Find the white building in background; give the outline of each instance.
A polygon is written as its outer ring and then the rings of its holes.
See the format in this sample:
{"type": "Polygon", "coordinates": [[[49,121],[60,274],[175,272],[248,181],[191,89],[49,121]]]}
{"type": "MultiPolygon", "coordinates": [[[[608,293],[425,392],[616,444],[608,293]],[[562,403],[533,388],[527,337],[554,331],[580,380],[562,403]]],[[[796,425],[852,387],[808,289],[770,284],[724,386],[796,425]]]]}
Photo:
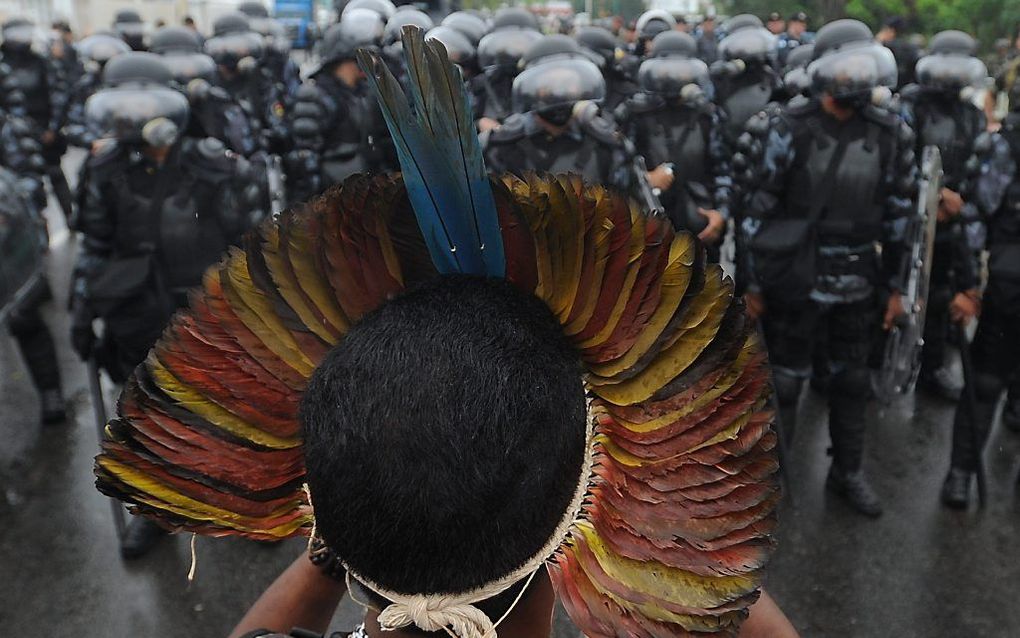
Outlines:
{"type": "Polygon", "coordinates": [[[42,25],[47,25],[55,19],[66,19],[78,34],[85,35],[111,27],[115,13],[123,9],[134,9],[141,15],[144,22],[150,26],[159,18],[170,24],[179,24],[185,15],[191,15],[203,30],[207,30],[215,19],[224,13],[234,10],[241,0],[0,0],[0,20],[12,17],[27,17],[42,25]]]}

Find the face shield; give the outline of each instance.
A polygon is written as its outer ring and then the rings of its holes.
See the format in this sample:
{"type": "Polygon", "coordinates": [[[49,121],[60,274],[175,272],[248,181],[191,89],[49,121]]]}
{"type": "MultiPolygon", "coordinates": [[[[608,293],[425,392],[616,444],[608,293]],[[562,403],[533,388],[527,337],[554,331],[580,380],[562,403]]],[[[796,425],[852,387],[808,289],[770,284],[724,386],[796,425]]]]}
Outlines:
{"type": "Polygon", "coordinates": [[[585,101],[601,102],[605,97],[606,89],[603,77],[597,66],[588,60],[577,58],[556,58],[530,67],[517,76],[513,84],[512,92],[514,109],[518,112],[536,111],[540,113],[555,110],[571,110],[576,102],[585,101]]]}
{"type": "Polygon", "coordinates": [[[739,60],[748,65],[752,63],[770,63],[774,56],[777,49],[777,38],[765,28],[757,27],[751,27],[739,30],[725,37],[719,44],[719,57],[726,61],[734,61],[739,60]]]}
{"type": "Polygon", "coordinates": [[[120,39],[105,34],[97,34],[84,39],[78,44],[77,48],[80,56],[84,62],[95,62],[101,69],[104,64],[118,54],[130,52],[130,47],[120,39]]]}
{"type": "Polygon", "coordinates": [[[897,68],[895,58],[889,49],[875,42],[862,42],[847,45],[826,53],[808,66],[808,72],[812,80],[812,90],[819,95],[827,93],[836,98],[853,98],[871,94],[873,89],[880,87],[894,88],[897,81],[897,68]]]}
{"type": "Polygon", "coordinates": [[[8,27],[2,30],[2,47],[5,51],[14,52],[27,52],[33,50],[44,50],[44,39],[40,31],[33,24],[20,24],[8,27]]]}
{"type": "Polygon", "coordinates": [[[90,131],[100,138],[112,138],[128,144],[144,143],[153,146],[169,146],[185,128],[189,114],[188,99],[181,93],[168,87],[139,83],[131,83],[99,91],[86,100],[85,115],[90,131]]]}
{"type": "Polygon", "coordinates": [[[921,58],[917,63],[915,72],[919,85],[925,88],[943,91],[954,92],[959,91],[967,87],[977,86],[987,79],[988,73],[984,63],[978,59],[967,55],[951,54],[933,54],[921,58]]]}
{"type": "Polygon", "coordinates": [[[498,67],[506,68],[512,71],[516,69],[521,58],[543,36],[539,31],[519,29],[507,29],[489,34],[482,39],[478,48],[478,58],[479,66],[483,69],[490,69],[498,67]]]}
{"type": "Polygon", "coordinates": [[[261,36],[253,32],[247,33],[235,33],[211,38],[205,42],[205,51],[217,64],[232,69],[236,69],[240,61],[246,58],[256,61],[260,60],[263,54],[263,48],[261,36]]]}
{"type": "Polygon", "coordinates": [[[175,82],[182,86],[186,86],[192,79],[203,79],[209,82],[213,82],[215,78],[216,66],[215,62],[210,56],[200,53],[176,53],[163,56],[163,61],[172,74],[175,82]]]}
{"type": "Polygon", "coordinates": [[[700,93],[704,99],[712,99],[713,89],[710,79],[708,66],[701,60],[694,58],[672,57],[646,59],[639,68],[638,81],[643,90],[672,98],[684,95],[694,97],[694,93],[700,93]],[[691,88],[685,88],[694,85],[698,90],[691,88]]]}

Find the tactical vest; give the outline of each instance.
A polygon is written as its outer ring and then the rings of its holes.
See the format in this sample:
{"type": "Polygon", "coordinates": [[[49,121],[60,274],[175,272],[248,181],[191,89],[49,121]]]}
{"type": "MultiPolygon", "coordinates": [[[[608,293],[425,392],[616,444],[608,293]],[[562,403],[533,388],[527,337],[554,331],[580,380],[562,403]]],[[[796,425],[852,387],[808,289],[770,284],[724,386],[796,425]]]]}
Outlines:
{"type": "Polygon", "coordinates": [[[921,100],[915,108],[916,127],[918,143],[918,157],[925,146],[934,145],[940,149],[944,174],[944,183],[951,188],[959,189],[959,184],[966,176],[966,165],[972,154],[974,140],[980,131],[976,130],[977,118],[967,111],[969,106],[958,101],[951,103],[944,100],[921,100]]]}
{"type": "Polygon", "coordinates": [[[48,127],[51,115],[50,88],[47,84],[46,78],[47,70],[45,61],[34,55],[5,58],[10,68],[10,76],[4,84],[7,91],[19,91],[22,96],[24,113],[44,129],[48,127]]]}
{"type": "Polygon", "coordinates": [[[667,162],[673,163],[675,179],[672,186],[660,195],[661,202],[675,227],[700,232],[708,223],[698,212],[698,208],[711,208],[712,204],[709,182],[709,119],[706,113],[688,108],[678,108],[671,106],[641,115],[641,135],[646,137],[644,146],[647,151],[646,164],[650,169],[667,162]]]}
{"type": "Polygon", "coordinates": [[[342,121],[322,122],[322,133],[324,142],[321,166],[324,184],[337,184],[353,174],[382,168],[384,153],[379,145],[389,139],[382,131],[381,114],[374,98],[368,91],[347,89],[331,78],[323,78],[316,84],[322,89],[326,99],[332,102],[331,112],[342,116],[342,121]]]}
{"type": "Polygon", "coordinates": [[[774,87],[771,78],[766,75],[753,76],[747,75],[733,80],[724,95],[720,96],[718,103],[727,115],[725,124],[727,136],[731,141],[736,139],[743,132],[748,119],[762,110],[771,100],[774,87]]]}

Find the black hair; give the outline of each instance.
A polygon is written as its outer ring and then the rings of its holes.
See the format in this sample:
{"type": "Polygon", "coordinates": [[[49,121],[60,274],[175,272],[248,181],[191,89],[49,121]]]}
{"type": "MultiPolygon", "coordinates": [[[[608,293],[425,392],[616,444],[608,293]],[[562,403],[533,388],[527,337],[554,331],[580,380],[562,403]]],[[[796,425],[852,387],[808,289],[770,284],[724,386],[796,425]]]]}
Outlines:
{"type": "Polygon", "coordinates": [[[578,483],[585,449],[586,410],[579,357],[564,337],[559,323],[542,301],[504,281],[462,276],[441,276],[400,295],[364,317],[328,355],[312,377],[300,407],[305,436],[307,472],[320,536],[357,574],[389,590],[405,594],[467,592],[516,569],[545,545],[568,508],[578,483]]]}

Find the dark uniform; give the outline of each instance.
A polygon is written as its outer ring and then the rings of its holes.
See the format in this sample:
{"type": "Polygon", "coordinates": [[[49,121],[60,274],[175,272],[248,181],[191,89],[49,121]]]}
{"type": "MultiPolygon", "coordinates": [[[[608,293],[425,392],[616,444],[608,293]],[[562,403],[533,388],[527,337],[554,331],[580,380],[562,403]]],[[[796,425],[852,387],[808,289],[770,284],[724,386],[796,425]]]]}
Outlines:
{"type": "Polygon", "coordinates": [[[608,30],[598,27],[583,27],[574,34],[580,45],[595,54],[602,70],[606,85],[606,97],[602,105],[604,112],[611,114],[629,98],[637,93],[641,88],[626,72],[618,57],[619,47],[615,37],[608,30]]]}
{"type": "Polygon", "coordinates": [[[536,30],[512,28],[490,33],[483,38],[478,47],[478,62],[481,72],[470,80],[469,87],[476,119],[486,118],[498,122],[503,122],[512,112],[512,85],[519,71],[519,62],[527,50],[543,36],[536,30]]]}
{"type": "MultiPolygon", "coordinates": [[[[26,153],[26,148],[37,144],[29,137],[31,129],[9,119],[0,129],[0,150],[2,157],[0,172],[0,192],[4,193],[0,206],[0,272],[3,276],[0,289],[14,282],[19,284],[29,273],[19,271],[25,268],[41,268],[46,245],[45,223],[40,213],[40,204],[45,202],[45,195],[38,173],[42,167],[42,158],[26,153]]],[[[18,345],[42,404],[42,421],[47,424],[62,422],[66,418],[57,358],[52,334],[40,314],[40,305],[51,297],[49,287],[43,275],[30,288],[22,290],[24,294],[14,306],[8,308],[7,327],[18,345]]],[[[0,303],[11,301],[5,295],[13,295],[19,291],[4,289],[0,303]]]]}
{"type": "Polygon", "coordinates": [[[970,252],[981,250],[981,237],[972,237],[981,226],[977,222],[979,214],[972,192],[973,179],[980,168],[975,143],[986,127],[984,113],[970,102],[959,97],[962,90],[986,78],[985,66],[972,55],[977,46],[971,37],[960,32],[943,32],[933,37],[931,54],[922,58],[917,67],[919,85],[912,85],[902,90],[903,103],[917,136],[917,157],[925,146],[935,146],[940,150],[943,169],[942,185],[960,195],[965,202],[960,215],[937,225],[925,326],[921,374],[921,384],[949,398],[958,399],[962,387],[945,366],[946,343],[949,338],[949,304],[954,294],[977,288],[978,282],[972,268],[970,252]],[[968,244],[968,229],[975,245],[968,244]]]}
{"type": "Polygon", "coordinates": [[[377,14],[367,9],[349,10],[343,21],[327,30],[323,40],[321,66],[299,90],[289,114],[294,148],[284,157],[289,199],[293,202],[303,201],[357,172],[390,170],[396,166],[395,152],[378,105],[357,65],[355,54],[359,47],[378,47],[385,27],[377,14]],[[339,68],[342,64],[352,72],[346,76],[351,82],[341,78],[339,68]]]}
{"type": "Polygon", "coordinates": [[[773,99],[773,94],[780,84],[774,65],[776,40],[766,29],[749,25],[729,34],[720,42],[719,51],[720,58],[712,68],[716,103],[726,114],[728,139],[732,143],[742,133],[749,118],[758,113],[773,99]]]}
{"type": "Polygon", "coordinates": [[[594,104],[605,97],[605,84],[598,67],[582,52],[574,40],[566,36],[554,35],[536,43],[524,58],[531,61],[514,82],[513,94],[516,114],[508,118],[502,126],[482,134],[480,139],[486,164],[493,172],[509,171],[520,175],[527,171],[574,172],[591,181],[613,186],[624,191],[633,184],[633,146],[621,133],[613,121],[598,114],[594,104]],[[537,56],[535,51],[557,50],[556,54],[537,56]],[[593,102],[590,108],[578,108],[578,102],[593,102]]]}
{"type": "Polygon", "coordinates": [[[73,215],[73,199],[67,181],[59,164],[68,144],[61,134],[69,96],[69,89],[60,70],[52,61],[33,50],[34,26],[23,21],[8,21],[2,29],[3,42],[0,46],[0,109],[6,116],[25,117],[36,129],[36,137],[43,142],[42,156],[46,163],[45,172],[65,215],[69,220],[73,215]]]}
{"type": "MultiPolygon", "coordinates": [[[[971,357],[975,377],[969,380],[977,403],[970,407],[963,401],[957,408],[954,423],[951,467],[942,491],[943,502],[952,507],[963,508],[968,504],[971,479],[978,467],[978,460],[990,431],[998,402],[1005,388],[1020,372],[1020,171],[1020,114],[1013,112],[1006,117],[998,134],[994,135],[991,157],[976,184],[974,191],[983,208],[994,211],[987,220],[988,282],[984,295],[980,322],[971,346],[971,357]],[[972,408],[975,421],[971,420],[968,408],[972,408]]],[[[1004,422],[1009,422],[1004,412],[1004,422]]]]}
{"type": "MultiPolygon", "coordinates": [[[[109,61],[104,72],[104,87],[88,103],[87,116],[91,125],[109,140],[94,149],[86,163],[81,208],[82,249],[74,271],[71,342],[82,359],[95,358],[115,382],[123,382],[148,353],[175,309],[186,304],[188,289],[200,284],[204,270],[218,260],[227,247],[238,244],[243,233],[265,213],[258,209],[260,188],[247,160],[227,151],[219,140],[180,138],[188,117],[188,99],[172,87],[172,74],[158,55],[145,53],[128,53],[109,61]],[[104,332],[98,346],[92,325],[94,317],[103,318],[104,332]]],[[[162,533],[158,526],[137,518],[129,526],[121,544],[122,557],[135,558],[145,553],[162,533]]]]}
{"type": "Polygon", "coordinates": [[[843,20],[821,29],[816,46],[822,51],[814,72],[817,91],[833,96],[851,111],[847,120],[839,120],[825,112],[817,98],[775,113],[762,135],[761,170],[749,193],[745,230],[750,237],[752,286],[764,299],[763,329],[770,355],[782,426],[789,437],[795,428],[797,404],[803,382],[810,374],[813,347],[825,343],[830,370],[829,425],[834,460],[827,485],[865,515],[880,515],[882,506],[861,473],[864,440],[865,410],[870,390],[868,360],[886,296],[901,289],[904,220],[911,211],[917,176],[912,132],[899,116],[868,105],[871,87],[894,82],[894,65],[880,45],[863,45],[871,40],[871,33],[863,23],[843,20]],[[839,73],[845,61],[839,48],[824,49],[830,36],[845,37],[848,33],[862,42],[853,55],[872,54],[874,65],[864,65],[859,75],[839,73]],[[849,76],[863,81],[858,84],[844,82],[849,76]]]}
{"type": "Polygon", "coordinates": [[[89,130],[85,117],[85,104],[88,98],[102,86],[102,71],[108,61],[114,56],[131,51],[130,47],[121,39],[107,34],[96,34],[83,39],[77,47],[84,66],[84,71],[71,88],[63,131],[69,143],[82,148],[89,148],[95,140],[94,133],[89,130]]]}
{"type": "MultiPolygon", "coordinates": [[[[730,151],[724,139],[723,125],[719,109],[710,102],[706,93],[711,91],[707,64],[694,57],[697,45],[689,35],[676,32],[667,32],[656,37],[652,44],[654,58],[645,61],[638,74],[644,91],[632,97],[618,110],[616,120],[623,123],[623,130],[650,169],[671,163],[674,180],[671,186],[660,194],[661,203],[675,228],[688,230],[695,234],[702,232],[708,224],[703,211],[717,210],[725,221],[728,217],[733,182],[729,163],[730,151]],[[672,41],[685,46],[669,47],[672,41]]],[[[719,247],[717,242],[708,246],[709,261],[719,262],[719,247]]]]}

